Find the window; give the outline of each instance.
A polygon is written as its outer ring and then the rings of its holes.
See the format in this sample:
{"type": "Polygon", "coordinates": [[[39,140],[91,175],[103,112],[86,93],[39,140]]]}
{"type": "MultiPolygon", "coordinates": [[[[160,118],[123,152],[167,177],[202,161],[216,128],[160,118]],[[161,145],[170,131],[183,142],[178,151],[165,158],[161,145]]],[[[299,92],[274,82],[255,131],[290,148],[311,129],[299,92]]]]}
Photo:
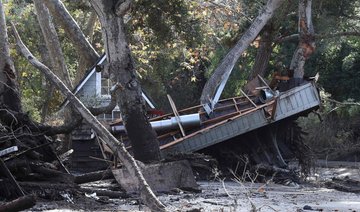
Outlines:
{"type": "Polygon", "coordinates": [[[101,95],[110,95],[111,86],[110,79],[106,78],[102,78],[101,81],[101,95]]]}
{"type": "Polygon", "coordinates": [[[114,110],[112,111],[113,115],[113,120],[115,120],[120,119],[121,115],[119,110],[114,110]]]}
{"type": "Polygon", "coordinates": [[[99,120],[104,121],[112,121],[112,113],[108,113],[106,114],[101,114],[97,116],[99,120]]]}

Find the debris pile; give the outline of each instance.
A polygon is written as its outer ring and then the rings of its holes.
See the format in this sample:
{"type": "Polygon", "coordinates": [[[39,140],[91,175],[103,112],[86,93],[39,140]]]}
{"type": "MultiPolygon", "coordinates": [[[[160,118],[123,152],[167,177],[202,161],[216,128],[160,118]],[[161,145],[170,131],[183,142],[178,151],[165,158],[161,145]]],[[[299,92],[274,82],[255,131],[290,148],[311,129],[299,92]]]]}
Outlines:
{"type": "Polygon", "coordinates": [[[3,162],[1,168],[2,170],[0,174],[1,179],[0,183],[0,187],[8,188],[9,192],[2,192],[0,196],[7,198],[13,198],[16,193],[12,192],[14,187],[11,181],[12,177],[18,181],[41,181],[54,182],[69,183],[73,181],[72,177],[66,169],[62,162],[56,154],[53,148],[54,141],[50,138],[40,133],[33,133],[25,126],[16,128],[16,130],[2,126],[2,130],[0,134],[0,157],[3,162]]]}
{"type": "Polygon", "coordinates": [[[84,196],[87,192],[91,194],[96,192],[98,196],[106,196],[112,198],[117,198],[126,196],[123,191],[99,191],[89,188],[82,188],[79,184],[105,179],[113,178],[111,170],[100,171],[76,176],[72,176],[63,163],[66,158],[57,155],[54,148],[55,141],[42,133],[35,132],[24,126],[10,128],[0,124],[0,200],[8,201],[7,203],[0,205],[0,211],[17,211],[32,207],[36,202],[36,198],[40,198],[52,200],[68,199],[70,200],[75,196],[80,195],[84,196]]]}

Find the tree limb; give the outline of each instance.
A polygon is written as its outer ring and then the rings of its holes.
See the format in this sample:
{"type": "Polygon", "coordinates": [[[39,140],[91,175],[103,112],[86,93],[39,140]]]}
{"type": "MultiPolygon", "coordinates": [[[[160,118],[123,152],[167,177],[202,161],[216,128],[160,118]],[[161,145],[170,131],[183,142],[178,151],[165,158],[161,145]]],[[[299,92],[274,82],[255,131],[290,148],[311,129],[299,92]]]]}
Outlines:
{"type": "Polygon", "coordinates": [[[120,17],[124,16],[128,10],[130,10],[132,4],[132,0],[120,0],[115,6],[115,14],[120,17]]]}
{"type": "MultiPolygon", "coordinates": [[[[349,36],[360,36],[360,32],[356,31],[352,31],[348,32],[342,32],[326,34],[316,34],[314,35],[315,39],[327,39],[336,37],[349,36]]],[[[280,37],[275,40],[275,43],[289,42],[294,42],[298,41],[299,37],[299,34],[293,34],[288,36],[282,37],[280,37]]]]}

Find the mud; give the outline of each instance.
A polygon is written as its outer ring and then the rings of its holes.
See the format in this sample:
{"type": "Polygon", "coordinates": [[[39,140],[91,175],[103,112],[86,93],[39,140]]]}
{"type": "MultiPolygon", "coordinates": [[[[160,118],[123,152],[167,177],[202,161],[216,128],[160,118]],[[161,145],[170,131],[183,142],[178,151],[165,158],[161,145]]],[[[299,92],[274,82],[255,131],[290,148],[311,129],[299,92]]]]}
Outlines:
{"type": "MultiPolygon", "coordinates": [[[[281,185],[272,183],[271,181],[267,184],[229,181],[223,182],[221,180],[213,181],[202,181],[198,182],[202,190],[201,193],[188,192],[179,189],[175,189],[171,192],[167,194],[158,194],[159,199],[169,207],[169,211],[249,211],[253,210],[260,211],[308,211],[312,210],[325,211],[360,211],[360,194],[343,192],[332,189],[325,188],[325,182],[330,180],[334,177],[343,177],[347,176],[352,179],[356,179],[360,180],[360,168],[317,168],[311,177],[309,177],[308,182],[301,184],[290,183],[289,185],[281,185]]],[[[81,195],[77,197],[67,197],[63,194],[64,201],[54,201],[38,200],[37,205],[27,211],[149,211],[146,207],[140,204],[136,196],[125,199],[109,199],[95,196],[95,194],[91,194],[81,195]]],[[[107,180],[88,184],[84,184],[83,187],[102,189],[106,189],[117,187],[111,180],[107,180]]]]}

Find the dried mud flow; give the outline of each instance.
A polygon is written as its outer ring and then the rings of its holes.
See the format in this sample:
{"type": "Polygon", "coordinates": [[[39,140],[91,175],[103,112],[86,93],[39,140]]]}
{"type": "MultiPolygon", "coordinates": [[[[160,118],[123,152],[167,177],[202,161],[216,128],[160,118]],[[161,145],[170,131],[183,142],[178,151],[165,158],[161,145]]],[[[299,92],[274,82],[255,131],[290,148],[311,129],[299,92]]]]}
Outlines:
{"type": "MultiPolygon", "coordinates": [[[[309,178],[307,183],[299,184],[291,183],[288,185],[281,185],[270,182],[267,184],[261,184],[257,183],[228,181],[223,182],[218,180],[212,181],[198,181],[202,192],[197,193],[176,189],[169,193],[165,194],[158,194],[159,199],[168,206],[169,211],[273,211],[360,211],[360,193],[344,192],[332,189],[326,187],[326,183],[335,177],[339,179],[346,177],[355,180],[360,180],[360,168],[316,168],[312,176],[309,178]]],[[[140,204],[136,196],[131,197],[124,199],[111,199],[97,196],[94,194],[87,194],[75,197],[66,194],[62,194],[64,200],[54,201],[37,200],[37,205],[27,211],[149,211],[146,207],[140,204]]],[[[81,185],[86,188],[107,189],[118,186],[110,180],[105,180],[81,185]]]]}

